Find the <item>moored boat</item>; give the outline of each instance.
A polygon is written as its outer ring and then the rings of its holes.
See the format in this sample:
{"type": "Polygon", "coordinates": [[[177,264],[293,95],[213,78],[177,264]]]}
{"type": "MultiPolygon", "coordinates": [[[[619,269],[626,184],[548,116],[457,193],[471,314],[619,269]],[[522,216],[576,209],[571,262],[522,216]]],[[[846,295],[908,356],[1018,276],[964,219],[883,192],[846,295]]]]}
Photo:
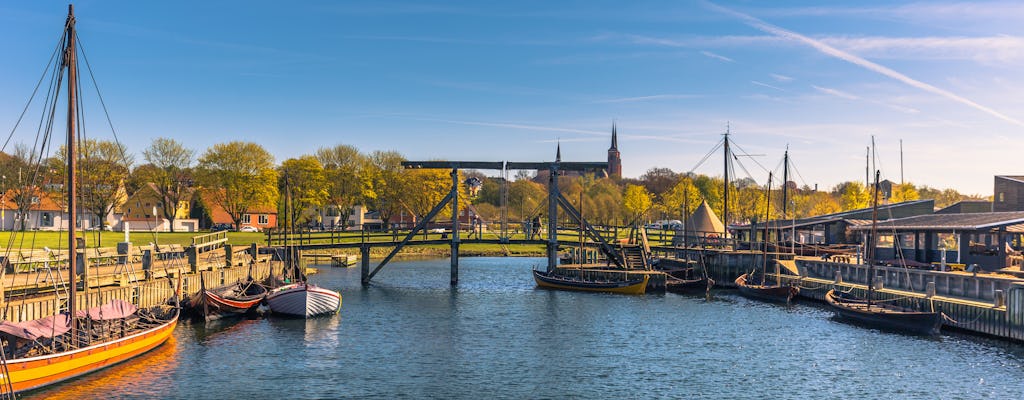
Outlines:
{"type": "MultiPolygon", "coordinates": [[[[767,221],[770,221],[771,209],[771,202],[766,202],[764,239],[762,245],[760,281],[754,280],[754,272],[742,274],[733,281],[742,295],[749,298],[779,303],[790,303],[795,296],[799,294],[799,288],[791,285],[783,285],[781,281],[781,270],[777,261],[775,263],[775,284],[766,283],[768,255],[768,240],[769,234],[767,221]]],[[[770,172],[768,182],[766,186],[766,198],[770,198],[772,176],[770,172]]]]}
{"type": "Polygon", "coordinates": [[[64,313],[38,320],[15,323],[0,320],[0,332],[8,346],[4,347],[7,372],[3,383],[16,393],[39,388],[99,370],[130,359],[163,344],[170,336],[177,324],[179,309],[173,306],[158,306],[145,309],[139,309],[127,302],[116,300],[106,305],[78,313],[74,321],[64,313]],[[72,322],[78,326],[79,341],[83,343],[80,347],[73,347],[70,333],[72,322]]]}
{"type": "Polygon", "coordinates": [[[794,297],[799,294],[799,288],[794,286],[771,285],[752,282],[749,274],[741,274],[734,282],[739,290],[740,294],[749,298],[779,303],[790,303],[794,297]]]}
{"type": "MultiPolygon", "coordinates": [[[[869,279],[867,283],[867,294],[863,299],[832,290],[826,293],[825,300],[831,306],[837,315],[845,319],[884,329],[924,335],[935,335],[939,334],[943,320],[943,313],[939,311],[929,311],[915,310],[887,303],[878,302],[874,300],[875,284],[869,279]]],[[[875,265],[874,258],[877,241],[877,212],[878,204],[880,171],[876,171],[874,186],[872,224],[870,244],[867,248],[868,277],[875,277],[875,265]]]]}
{"type": "Polygon", "coordinates": [[[536,282],[539,287],[555,289],[614,293],[625,294],[644,294],[650,277],[644,273],[642,277],[622,280],[610,280],[584,279],[576,277],[557,275],[537,270],[533,270],[534,277],[536,282]]]}
{"type": "MultiPolygon", "coordinates": [[[[54,310],[51,316],[27,321],[0,321],[0,341],[3,345],[0,361],[0,394],[5,395],[39,388],[99,370],[130,359],[161,345],[168,339],[176,326],[180,309],[177,303],[181,277],[175,290],[174,304],[141,308],[127,301],[115,299],[96,307],[81,310],[78,282],[82,282],[85,302],[90,300],[89,268],[79,264],[80,238],[72,222],[66,232],[66,266],[67,276],[51,279],[54,310]]],[[[56,61],[59,65],[48,65],[53,71],[48,107],[42,120],[54,121],[63,81],[67,84],[66,168],[64,184],[66,221],[81,221],[78,204],[80,141],[84,133],[78,128],[81,121],[78,94],[78,38],[72,5],[69,9],[56,61]]],[[[0,290],[6,296],[9,292],[0,290]]]]}
{"type": "Polygon", "coordinates": [[[342,296],[337,292],[304,282],[298,282],[271,289],[267,295],[266,300],[272,313],[307,318],[316,316],[336,313],[341,308],[342,296]]]}
{"type": "Polygon", "coordinates": [[[706,292],[714,285],[714,281],[697,273],[692,267],[687,269],[671,271],[663,271],[668,275],[666,281],[666,291],[676,293],[689,293],[706,292]]]}
{"type": "Polygon", "coordinates": [[[826,293],[825,300],[841,318],[883,329],[899,331],[922,335],[935,335],[939,334],[943,320],[941,311],[920,311],[885,303],[869,302],[867,300],[854,298],[832,289],[826,293]]]}
{"type": "Polygon", "coordinates": [[[268,291],[266,287],[253,280],[236,282],[211,289],[207,289],[204,282],[200,291],[196,294],[190,297],[188,306],[191,312],[195,317],[208,321],[245,314],[255,309],[266,296],[268,291]]]}

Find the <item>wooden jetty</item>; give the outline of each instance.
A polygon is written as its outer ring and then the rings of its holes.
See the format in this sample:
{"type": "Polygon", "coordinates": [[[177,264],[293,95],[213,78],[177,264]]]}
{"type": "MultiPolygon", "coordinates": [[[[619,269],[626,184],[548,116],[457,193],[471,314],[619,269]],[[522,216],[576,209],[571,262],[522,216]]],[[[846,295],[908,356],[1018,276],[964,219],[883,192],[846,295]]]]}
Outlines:
{"type": "MultiPolygon", "coordinates": [[[[915,307],[923,304],[940,310],[951,318],[943,322],[943,330],[955,330],[1017,341],[1024,341],[1024,280],[1004,274],[977,274],[959,271],[938,271],[877,266],[874,280],[876,300],[906,307],[915,307]]],[[[781,277],[783,284],[791,283],[800,287],[800,297],[823,302],[825,294],[832,288],[860,296],[866,295],[868,278],[868,265],[829,261],[811,257],[795,257],[791,254],[779,253],[768,253],[769,260],[784,259],[781,277]],[[785,266],[791,266],[797,270],[791,270],[785,266]]],[[[703,256],[709,273],[715,280],[717,286],[730,287],[734,278],[747,271],[751,258],[760,256],[750,252],[706,249],[683,249],[656,248],[663,256],[684,261],[703,256]]]]}
{"type": "MultiPolygon", "coordinates": [[[[81,304],[103,304],[115,299],[125,300],[142,307],[164,304],[174,293],[173,284],[181,275],[183,295],[188,295],[200,291],[200,274],[208,285],[220,285],[246,279],[250,274],[256,279],[262,279],[272,274],[271,254],[264,254],[257,245],[241,246],[226,245],[226,238],[215,245],[188,246],[142,246],[136,249],[125,246],[120,249],[89,249],[79,253],[79,257],[89,260],[89,287],[88,296],[79,291],[75,296],[81,304]]],[[[37,319],[54,314],[57,303],[54,293],[55,284],[61,286],[58,276],[67,275],[66,252],[62,264],[61,254],[57,253],[47,260],[0,260],[7,268],[4,285],[7,301],[0,300],[0,311],[6,321],[16,322],[37,319]]]]}

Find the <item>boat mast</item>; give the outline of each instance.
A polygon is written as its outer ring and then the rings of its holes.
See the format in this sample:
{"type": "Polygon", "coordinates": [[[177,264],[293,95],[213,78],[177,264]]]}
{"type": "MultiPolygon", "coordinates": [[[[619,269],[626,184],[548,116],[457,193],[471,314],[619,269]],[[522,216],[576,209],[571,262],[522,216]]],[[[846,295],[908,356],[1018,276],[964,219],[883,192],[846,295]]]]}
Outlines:
{"type": "Polygon", "coordinates": [[[768,183],[766,187],[766,209],[764,225],[765,223],[762,251],[762,285],[767,281],[766,276],[766,271],[768,248],[767,249],[769,232],[770,208],[770,196],[772,177],[772,173],[769,171],[769,176],[768,183]]]}
{"type": "Polygon", "coordinates": [[[788,144],[784,153],[783,178],[782,203],[782,217],[783,219],[787,218],[788,192],[788,144]]]}
{"type": "Polygon", "coordinates": [[[730,157],[729,134],[729,126],[727,123],[727,130],[724,136],[724,181],[723,204],[723,240],[728,238],[729,208],[729,165],[730,157]]]}
{"type": "Polygon", "coordinates": [[[874,268],[874,260],[877,243],[877,221],[878,201],[879,183],[880,171],[876,170],[873,195],[872,224],[870,238],[870,243],[867,249],[868,274],[867,299],[868,308],[871,306],[873,295],[873,282],[875,273],[874,268]]]}
{"type": "MultiPolygon", "coordinates": [[[[77,151],[76,141],[77,123],[78,116],[77,111],[77,66],[75,41],[76,37],[75,20],[73,13],[73,5],[69,5],[69,12],[66,22],[66,45],[64,53],[64,66],[67,70],[68,76],[68,98],[66,158],[67,162],[67,196],[68,218],[68,247],[69,291],[68,308],[71,321],[71,330],[72,346],[77,347],[78,342],[77,329],[75,321],[77,289],[77,245],[75,225],[77,218],[76,185],[77,151]]],[[[83,280],[83,286],[87,287],[88,283],[83,280]]]]}

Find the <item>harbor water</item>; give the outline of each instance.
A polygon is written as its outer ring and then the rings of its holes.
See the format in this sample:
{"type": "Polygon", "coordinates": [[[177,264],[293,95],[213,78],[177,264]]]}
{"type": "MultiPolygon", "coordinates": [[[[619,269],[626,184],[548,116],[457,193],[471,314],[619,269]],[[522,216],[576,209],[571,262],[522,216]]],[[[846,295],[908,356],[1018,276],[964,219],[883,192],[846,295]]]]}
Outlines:
{"type": "Polygon", "coordinates": [[[864,398],[935,399],[1024,398],[1024,345],[955,334],[928,338],[889,333],[839,322],[820,304],[771,305],[743,299],[730,290],[714,291],[712,298],[666,294],[631,296],[543,290],[536,288],[529,270],[546,262],[538,258],[465,258],[460,261],[460,284],[450,287],[448,259],[392,262],[367,289],[360,286],[360,270],[324,267],[310,281],[343,293],[341,314],[313,320],[271,319],[223,321],[215,323],[181,323],[169,343],[126,363],[24,396],[31,399],[136,398],[202,399],[285,398],[589,398],[864,398]]]}

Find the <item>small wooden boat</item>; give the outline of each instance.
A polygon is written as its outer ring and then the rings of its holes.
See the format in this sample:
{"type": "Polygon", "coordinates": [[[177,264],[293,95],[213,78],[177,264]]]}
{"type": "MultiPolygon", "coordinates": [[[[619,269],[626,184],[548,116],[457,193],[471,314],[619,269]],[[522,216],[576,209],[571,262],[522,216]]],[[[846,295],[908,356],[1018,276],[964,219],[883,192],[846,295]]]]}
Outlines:
{"type": "Polygon", "coordinates": [[[710,287],[714,285],[714,281],[708,278],[701,276],[692,268],[672,271],[664,271],[667,275],[666,284],[666,291],[676,293],[690,293],[707,292],[710,287]]]}
{"type": "Polygon", "coordinates": [[[266,287],[254,281],[241,281],[211,289],[207,289],[201,279],[202,289],[189,299],[189,309],[195,317],[210,321],[222,318],[243,315],[255,309],[266,296],[268,291],[266,287]]]}
{"type": "Polygon", "coordinates": [[[922,335],[935,335],[939,334],[943,320],[941,312],[931,312],[914,310],[890,304],[872,302],[847,296],[833,289],[826,293],[825,300],[833,308],[837,315],[848,320],[888,330],[893,330],[922,335]]]}
{"type": "Polygon", "coordinates": [[[600,292],[618,293],[623,294],[644,294],[649,280],[649,276],[645,274],[641,278],[637,278],[625,280],[596,280],[582,279],[578,277],[560,276],[537,270],[532,271],[536,282],[539,287],[555,289],[600,292]]]}
{"type": "Polygon", "coordinates": [[[780,303],[790,303],[795,296],[799,294],[799,288],[792,286],[772,285],[758,284],[751,281],[748,274],[743,274],[734,281],[739,290],[740,294],[746,297],[761,300],[780,303]]]}
{"type": "Polygon", "coordinates": [[[342,296],[337,292],[304,282],[298,282],[272,289],[267,295],[266,300],[272,313],[305,318],[336,313],[341,308],[342,296]]]}

